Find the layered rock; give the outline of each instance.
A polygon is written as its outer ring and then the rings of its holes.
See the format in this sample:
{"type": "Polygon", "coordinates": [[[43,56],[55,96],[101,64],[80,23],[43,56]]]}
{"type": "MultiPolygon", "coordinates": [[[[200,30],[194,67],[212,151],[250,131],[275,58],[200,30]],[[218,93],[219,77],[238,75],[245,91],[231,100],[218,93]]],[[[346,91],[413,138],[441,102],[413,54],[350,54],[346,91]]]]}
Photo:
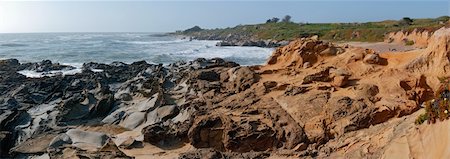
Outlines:
{"type": "Polygon", "coordinates": [[[426,48],[428,45],[429,41],[435,30],[427,29],[429,30],[423,29],[415,29],[411,31],[404,31],[392,32],[385,35],[385,40],[383,41],[390,43],[397,43],[406,45],[406,44],[421,48],[426,48]]]}

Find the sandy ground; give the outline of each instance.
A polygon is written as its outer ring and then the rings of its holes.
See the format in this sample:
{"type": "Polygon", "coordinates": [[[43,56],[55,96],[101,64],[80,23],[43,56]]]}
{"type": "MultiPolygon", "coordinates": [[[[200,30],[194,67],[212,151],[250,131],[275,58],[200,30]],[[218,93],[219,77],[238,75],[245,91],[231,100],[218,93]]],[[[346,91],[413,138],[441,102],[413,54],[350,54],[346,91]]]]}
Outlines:
{"type": "Polygon", "coordinates": [[[374,42],[347,42],[339,44],[347,44],[351,46],[366,48],[371,49],[379,53],[390,52],[401,52],[413,50],[417,49],[416,47],[412,46],[406,46],[402,44],[392,43],[378,42],[372,43],[374,42]]]}

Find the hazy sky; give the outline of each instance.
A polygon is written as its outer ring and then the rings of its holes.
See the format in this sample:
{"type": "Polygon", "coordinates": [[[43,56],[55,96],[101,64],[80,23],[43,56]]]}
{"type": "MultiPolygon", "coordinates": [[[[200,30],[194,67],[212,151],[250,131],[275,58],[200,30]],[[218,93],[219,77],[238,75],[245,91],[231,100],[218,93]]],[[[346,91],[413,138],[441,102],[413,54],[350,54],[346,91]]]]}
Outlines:
{"type": "Polygon", "coordinates": [[[261,23],[274,16],[281,17],[288,14],[292,16],[292,20],[296,22],[355,22],[376,21],[388,19],[399,19],[403,17],[424,18],[448,15],[450,6],[448,1],[408,1],[404,0],[392,2],[387,0],[371,1],[340,1],[336,0],[322,1],[237,1],[137,1],[130,2],[120,1],[21,1],[8,1],[0,0],[0,33],[11,32],[165,32],[186,29],[196,25],[206,28],[226,27],[241,24],[261,23]]]}

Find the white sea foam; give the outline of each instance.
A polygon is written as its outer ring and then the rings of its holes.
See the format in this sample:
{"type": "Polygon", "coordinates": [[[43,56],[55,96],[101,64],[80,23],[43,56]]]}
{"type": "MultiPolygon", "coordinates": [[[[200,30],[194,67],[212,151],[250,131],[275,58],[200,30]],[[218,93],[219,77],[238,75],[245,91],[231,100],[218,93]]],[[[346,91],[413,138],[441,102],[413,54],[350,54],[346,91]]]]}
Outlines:
{"type": "Polygon", "coordinates": [[[17,72],[19,73],[26,76],[26,77],[33,78],[49,77],[54,76],[60,75],[64,76],[69,75],[73,75],[79,73],[81,73],[82,70],[77,68],[76,69],[66,70],[59,70],[44,72],[38,72],[31,70],[22,70],[17,72]]]}
{"type": "MultiPolygon", "coordinates": [[[[70,69],[56,70],[45,72],[38,72],[31,70],[22,70],[17,72],[25,76],[31,78],[36,78],[56,76],[60,75],[64,76],[69,75],[74,75],[82,72],[82,68],[83,64],[81,63],[62,63],[62,65],[67,65],[75,67],[74,69],[70,69]]],[[[103,70],[101,69],[91,69],[91,71],[96,72],[103,72],[103,70]]]]}
{"type": "Polygon", "coordinates": [[[173,44],[185,42],[188,42],[188,40],[184,40],[178,39],[178,40],[162,41],[122,41],[118,40],[120,41],[116,41],[114,42],[123,43],[134,44],[143,45],[160,44],[173,44]]]}

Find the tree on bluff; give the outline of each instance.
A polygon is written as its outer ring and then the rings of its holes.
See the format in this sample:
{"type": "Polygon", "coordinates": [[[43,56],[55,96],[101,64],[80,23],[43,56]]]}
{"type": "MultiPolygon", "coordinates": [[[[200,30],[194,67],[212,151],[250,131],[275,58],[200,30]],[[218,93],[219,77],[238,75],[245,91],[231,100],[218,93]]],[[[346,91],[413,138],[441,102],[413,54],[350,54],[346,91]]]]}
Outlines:
{"type": "Polygon", "coordinates": [[[271,18],[273,19],[269,19],[265,22],[268,23],[275,23],[279,22],[280,19],[276,17],[271,18]]]}
{"type": "Polygon", "coordinates": [[[408,17],[406,17],[402,18],[399,22],[399,25],[402,26],[408,26],[412,24],[413,23],[413,19],[412,19],[408,17]]]}
{"type": "Polygon", "coordinates": [[[285,23],[291,22],[291,16],[290,15],[286,15],[282,20],[282,22],[287,22],[285,23]]]}

